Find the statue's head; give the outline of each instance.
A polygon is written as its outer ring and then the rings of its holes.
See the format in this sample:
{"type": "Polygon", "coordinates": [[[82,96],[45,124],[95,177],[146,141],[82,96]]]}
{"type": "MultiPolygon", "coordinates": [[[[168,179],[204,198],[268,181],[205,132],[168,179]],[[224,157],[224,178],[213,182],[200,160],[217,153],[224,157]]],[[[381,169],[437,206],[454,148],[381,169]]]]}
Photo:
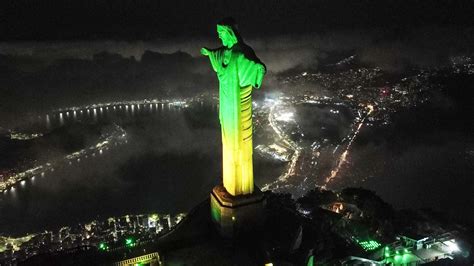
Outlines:
{"type": "Polygon", "coordinates": [[[217,31],[218,35],[222,42],[223,46],[230,48],[234,45],[239,42],[239,35],[236,28],[236,24],[233,18],[228,17],[218,22],[217,27],[217,31]]]}

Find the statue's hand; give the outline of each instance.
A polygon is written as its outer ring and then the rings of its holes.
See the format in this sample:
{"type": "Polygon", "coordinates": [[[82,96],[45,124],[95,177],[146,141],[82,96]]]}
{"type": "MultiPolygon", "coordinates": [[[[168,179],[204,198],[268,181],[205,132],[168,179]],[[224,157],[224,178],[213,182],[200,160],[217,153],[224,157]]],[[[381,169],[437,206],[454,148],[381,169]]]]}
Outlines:
{"type": "Polygon", "coordinates": [[[258,71],[257,73],[256,88],[260,88],[262,84],[263,79],[266,72],[266,70],[264,66],[260,64],[258,64],[257,67],[258,67],[257,70],[258,71]]]}
{"type": "Polygon", "coordinates": [[[203,47],[200,51],[202,55],[207,56],[211,53],[210,52],[207,48],[203,47]]]}

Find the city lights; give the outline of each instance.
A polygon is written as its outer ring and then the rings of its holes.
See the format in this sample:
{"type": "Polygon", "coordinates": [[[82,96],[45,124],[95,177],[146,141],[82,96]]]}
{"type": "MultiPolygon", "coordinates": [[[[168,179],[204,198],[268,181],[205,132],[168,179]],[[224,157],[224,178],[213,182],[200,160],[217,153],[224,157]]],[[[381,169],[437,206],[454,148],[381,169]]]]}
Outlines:
{"type": "Polygon", "coordinates": [[[274,119],[277,121],[287,122],[294,121],[294,113],[290,112],[283,112],[285,113],[281,113],[274,119]]]}
{"type": "Polygon", "coordinates": [[[374,110],[374,109],[373,105],[369,104],[365,106],[368,110],[365,116],[364,117],[357,126],[344,151],[341,155],[338,160],[337,166],[332,170],[331,169],[331,173],[325,180],[325,184],[321,187],[326,188],[329,183],[337,176],[342,167],[347,161],[347,157],[349,153],[351,147],[354,141],[358,135],[365,121],[370,115],[374,110]]]}
{"type": "MultiPolygon", "coordinates": [[[[352,180],[345,168],[352,165],[353,152],[357,152],[358,136],[369,137],[366,129],[390,123],[390,115],[405,107],[416,106],[421,100],[414,96],[422,90],[413,89],[423,77],[421,73],[415,78],[407,77],[401,84],[387,85],[387,92],[394,100],[372,98],[370,90],[363,91],[362,80],[378,75],[378,70],[364,73],[368,76],[356,81],[354,87],[340,92],[339,96],[311,95],[284,95],[253,103],[254,119],[257,125],[254,130],[259,137],[255,150],[267,160],[281,168],[270,178],[260,181],[263,189],[292,194],[295,198],[318,186],[324,188],[357,184],[358,180],[352,180]],[[304,128],[304,114],[299,107],[312,105],[309,114],[319,118],[320,113],[336,121],[345,120],[348,124],[338,124],[340,137],[336,138],[314,134],[304,128]],[[403,82],[413,84],[404,87],[403,82]]],[[[215,96],[210,104],[198,98],[125,101],[104,103],[58,109],[39,116],[37,123],[41,123],[46,132],[8,131],[12,140],[30,140],[43,137],[60,125],[69,125],[85,121],[99,128],[102,122],[109,122],[108,118],[117,117],[111,130],[100,128],[100,138],[82,149],[44,161],[35,161],[15,170],[6,172],[0,179],[0,190],[5,198],[19,198],[31,185],[50,181],[43,177],[46,171],[55,172],[52,176],[63,174],[65,169],[86,167],[89,161],[106,159],[115,152],[111,147],[127,143],[127,137],[134,145],[133,139],[126,134],[127,125],[118,120],[132,121],[141,115],[155,118],[166,114],[168,109],[173,117],[189,106],[199,106],[217,111],[218,106],[215,96]],[[91,110],[98,121],[86,116],[91,110]],[[129,111],[134,112],[133,118],[129,111]]],[[[27,240],[24,246],[17,244],[9,246],[13,251],[23,249],[32,254],[44,243],[55,243],[51,250],[67,247],[66,242],[74,238],[74,244],[88,245],[102,251],[132,248],[150,241],[149,236],[159,236],[177,224],[182,218],[169,215],[148,214],[141,216],[128,215],[92,225],[96,221],[78,226],[73,233],[64,231],[59,232],[37,233],[38,237],[27,240]]],[[[378,256],[376,264],[405,264],[420,261],[420,257],[453,259],[462,254],[464,239],[442,238],[431,236],[416,240],[408,244],[399,239],[391,244],[381,227],[368,232],[347,234],[352,250],[358,252],[357,256],[378,256]]],[[[351,206],[352,202],[344,202],[344,208],[331,213],[335,219],[341,219],[346,227],[354,220],[366,222],[365,210],[357,210],[361,206],[351,206]]],[[[305,72],[297,78],[318,78],[331,82],[332,77],[305,72]]],[[[308,219],[312,219],[313,208],[305,207],[298,211],[308,219]]],[[[333,134],[329,125],[321,123],[316,129],[333,134]]],[[[211,216],[217,221],[222,214],[218,210],[212,209],[211,216]]],[[[229,217],[236,223],[242,220],[239,215],[229,217]]],[[[378,85],[373,90],[378,98],[378,85]]],[[[311,264],[318,259],[311,256],[311,264]]]]}
{"type": "Polygon", "coordinates": [[[74,152],[63,157],[55,160],[50,161],[40,165],[35,166],[29,169],[14,174],[9,176],[2,181],[0,181],[0,192],[6,190],[7,188],[19,183],[23,187],[25,184],[25,180],[39,174],[43,177],[45,171],[50,170],[48,171],[54,172],[54,167],[64,165],[72,165],[73,161],[81,162],[81,158],[87,159],[88,155],[93,154],[102,150],[103,149],[107,149],[111,145],[119,143],[120,144],[125,143],[126,139],[126,132],[120,127],[116,125],[113,130],[106,135],[105,134],[101,137],[101,141],[94,145],[88,147],[84,149],[74,152]]]}
{"type": "Polygon", "coordinates": [[[452,253],[459,252],[460,250],[459,246],[457,244],[454,239],[452,240],[443,242],[447,247],[448,252],[452,253]]]}

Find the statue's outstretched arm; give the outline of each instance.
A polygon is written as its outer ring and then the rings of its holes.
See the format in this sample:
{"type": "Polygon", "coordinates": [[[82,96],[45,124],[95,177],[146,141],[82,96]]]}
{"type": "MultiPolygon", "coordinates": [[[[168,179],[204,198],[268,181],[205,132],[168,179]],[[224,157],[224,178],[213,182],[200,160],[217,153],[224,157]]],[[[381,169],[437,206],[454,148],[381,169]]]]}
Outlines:
{"type": "Polygon", "coordinates": [[[215,72],[220,72],[222,65],[222,50],[221,48],[211,49],[205,47],[201,49],[201,54],[209,57],[212,67],[215,72]]]}

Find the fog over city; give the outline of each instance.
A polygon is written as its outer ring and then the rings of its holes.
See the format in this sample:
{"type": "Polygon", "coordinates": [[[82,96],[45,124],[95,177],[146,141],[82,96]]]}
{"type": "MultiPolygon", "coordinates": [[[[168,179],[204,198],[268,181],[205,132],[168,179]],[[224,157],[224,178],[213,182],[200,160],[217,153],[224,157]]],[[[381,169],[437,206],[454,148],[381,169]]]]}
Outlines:
{"type": "MultiPolygon", "coordinates": [[[[1,65],[3,90],[1,95],[6,104],[1,107],[1,121],[17,124],[16,114],[30,112],[34,113],[78,104],[92,104],[99,99],[105,101],[151,98],[158,95],[179,96],[186,96],[206,91],[215,92],[216,83],[204,58],[199,56],[199,47],[219,47],[217,41],[193,38],[160,39],[149,41],[60,41],[38,42],[0,42],[1,65]],[[14,100],[21,100],[21,104],[14,100]]],[[[357,55],[361,63],[370,66],[376,66],[387,72],[397,74],[413,67],[438,67],[448,65],[450,57],[472,53],[472,38],[471,29],[441,28],[416,28],[407,33],[401,39],[377,30],[334,31],[323,34],[304,34],[251,38],[247,40],[254,48],[268,67],[269,75],[264,92],[278,90],[282,86],[275,81],[277,75],[283,75],[287,72],[309,69],[317,70],[320,61],[325,59],[332,53],[351,55],[357,55]]],[[[318,88],[310,88],[316,92],[318,88]]]]}

